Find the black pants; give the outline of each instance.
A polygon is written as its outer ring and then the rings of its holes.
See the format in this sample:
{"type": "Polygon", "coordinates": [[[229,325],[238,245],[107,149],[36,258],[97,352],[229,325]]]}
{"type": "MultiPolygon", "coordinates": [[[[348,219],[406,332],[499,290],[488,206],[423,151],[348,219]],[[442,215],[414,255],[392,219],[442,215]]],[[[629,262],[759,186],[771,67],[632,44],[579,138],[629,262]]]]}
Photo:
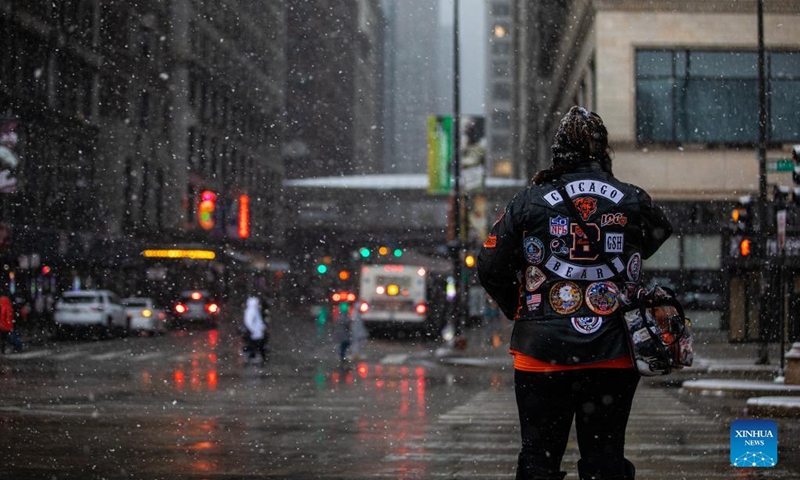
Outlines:
{"type": "Polygon", "coordinates": [[[562,479],[566,473],[559,470],[574,418],[580,454],[579,471],[581,480],[633,479],[633,466],[624,457],[625,432],[633,398],[639,379],[638,373],[632,369],[584,369],[570,371],[547,373],[538,373],[515,370],[515,389],[521,428],[522,446],[518,461],[517,480],[539,480],[562,479]]]}

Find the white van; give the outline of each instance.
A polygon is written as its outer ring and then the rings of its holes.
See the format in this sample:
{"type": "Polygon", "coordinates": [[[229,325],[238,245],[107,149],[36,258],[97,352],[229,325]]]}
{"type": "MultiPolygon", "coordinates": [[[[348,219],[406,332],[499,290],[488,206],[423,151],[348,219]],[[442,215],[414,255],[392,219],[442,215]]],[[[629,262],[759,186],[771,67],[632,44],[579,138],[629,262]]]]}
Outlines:
{"type": "Polygon", "coordinates": [[[123,331],[126,327],[126,313],[117,295],[113,292],[106,290],[65,291],[56,304],[54,314],[54,320],[59,330],[83,328],[95,328],[107,334],[116,331],[123,331]]]}

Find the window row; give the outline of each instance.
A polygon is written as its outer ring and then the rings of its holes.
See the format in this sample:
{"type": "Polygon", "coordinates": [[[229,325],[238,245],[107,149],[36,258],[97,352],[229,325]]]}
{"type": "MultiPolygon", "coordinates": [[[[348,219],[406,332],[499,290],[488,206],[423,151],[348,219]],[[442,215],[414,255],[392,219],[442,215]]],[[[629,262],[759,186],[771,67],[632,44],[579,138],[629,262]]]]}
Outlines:
{"type": "MultiPolygon", "coordinates": [[[[702,51],[677,50],[640,50],[635,53],[637,141],[645,143],[687,143],[752,144],[758,142],[759,122],[758,53],[750,51],[702,51]]],[[[773,143],[791,143],[800,138],[800,75],[800,52],[770,51],[765,54],[765,72],[767,108],[767,141],[773,143]]]]}

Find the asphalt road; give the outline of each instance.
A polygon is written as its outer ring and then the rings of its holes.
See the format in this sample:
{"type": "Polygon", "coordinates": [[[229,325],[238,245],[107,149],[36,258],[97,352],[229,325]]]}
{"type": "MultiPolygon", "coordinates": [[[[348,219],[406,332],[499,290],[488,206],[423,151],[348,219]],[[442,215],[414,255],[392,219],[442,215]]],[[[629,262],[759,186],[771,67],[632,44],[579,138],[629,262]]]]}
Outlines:
{"type": "MultiPolygon", "coordinates": [[[[264,367],[248,364],[240,354],[241,341],[230,323],[217,330],[173,331],[162,337],[48,343],[18,354],[0,357],[0,479],[112,479],[465,479],[513,479],[519,442],[510,363],[503,344],[489,347],[490,332],[478,331],[472,341],[485,343],[483,348],[441,355],[438,343],[411,339],[371,338],[362,349],[362,359],[341,366],[331,337],[332,325],[320,325],[312,319],[278,319],[274,323],[269,362],[264,367]]],[[[769,469],[735,469],[729,465],[729,415],[682,404],[675,389],[660,388],[645,381],[636,397],[626,448],[642,479],[800,478],[782,465],[769,469]]],[[[576,444],[571,441],[563,467],[575,480],[576,444]]]]}

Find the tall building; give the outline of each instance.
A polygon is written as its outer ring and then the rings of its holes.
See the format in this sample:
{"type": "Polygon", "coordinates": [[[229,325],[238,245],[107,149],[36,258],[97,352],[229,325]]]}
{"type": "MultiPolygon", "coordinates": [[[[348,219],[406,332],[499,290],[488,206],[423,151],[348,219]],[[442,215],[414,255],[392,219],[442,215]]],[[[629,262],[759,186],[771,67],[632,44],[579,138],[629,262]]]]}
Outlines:
{"type": "Polygon", "coordinates": [[[374,172],[382,154],[382,108],[383,20],[378,2],[363,0],[332,1],[328,0],[288,0],[287,5],[288,38],[287,43],[288,75],[287,80],[287,126],[284,151],[288,178],[300,178],[374,172]]]}
{"type": "Polygon", "coordinates": [[[127,254],[156,243],[198,242],[210,245],[234,244],[267,252],[279,245],[282,213],[278,191],[283,174],[281,151],[283,128],[285,61],[285,7],[282,0],[256,6],[246,1],[195,2],[190,0],[129,2],[117,0],[51,1],[0,1],[0,25],[9,54],[0,58],[0,114],[17,122],[19,164],[17,193],[0,195],[4,222],[12,231],[12,240],[3,255],[13,266],[19,254],[30,255],[63,269],[95,269],[116,267],[127,254]],[[243,196],[249,197],[250,235],[242,240],[237,229],[237,212],[243,196]],[[198,214],[202,191],[215,198],[215,210],[202,220],[198,214]]]}
{"type": "Polygon", "coordinates": [[[512,15],[511,0],[492,0],[488,5],[490,31],[488,36],[487,63],[486,132],[487,145],[486,154],[487,171],[490,176],[510,178],[517,178],[518,172],[512,159],[512,125],[511,121],[513,93],[513,66],[512,15]]]}
{"type": "MultiPolygon", "coordinates": [[[[732,338],[752,339],[762,327],[755,322],[755,302],[748,300],[766,296],[767,289],[758,267],[732,259],[743,255],[727,227],[733,206],[740,197],[759,193],[761,176],[756,155],[759,138],[758,21],[756,1],[725,1],[657,0],[651,1],[559,0],[545,3],[516,0],[514,4],[515,79],[514,90],[515,159],[529,176],[550,164],[550,142],[561,118],[571,105],[579,104],[595,111],[604,119],[613,149],[614,172],[618,178],[641,186],[666,207],[678,231],[646,265],[658,281],[679,287],[692,311],[689,315],[697,328],[729,329],[732,338]]],[[[767,159],[789,158],[800,136],[800,30],[793,27],[800,19],[800,2],[781,0],[764,2],[765,85],[767,113],[767,159]]],[[[791,173],[775,166],[765,173],[771,202],[780,198],[771,194],[773,186],[793,187],[791,173]]],[[[798,257],[790,251],[784,263],[797,286],[798,257]]],[[[796,287],[790,287],[795,312],[800,298],[796,287]]],[[[771,232],[769,218],[762,222],[763,231],[771,232]]],[[[776,297],[771,305],[782,304],[776,297]]]]}
{"type": "Polygon", "coordinates": [[[427,116],[452,112],[452,107],[445,112],[437,111],[437,77],[444,69],[451,71],[451,62],[444,67],[437,57],[438,24],[439,20],[438,3],[425,0],[387,0],[386,5],[387,30],[386,41],[386,70],[385,91],[386,125],[384,173],[421,173],[427,170],[427,116]]]}

